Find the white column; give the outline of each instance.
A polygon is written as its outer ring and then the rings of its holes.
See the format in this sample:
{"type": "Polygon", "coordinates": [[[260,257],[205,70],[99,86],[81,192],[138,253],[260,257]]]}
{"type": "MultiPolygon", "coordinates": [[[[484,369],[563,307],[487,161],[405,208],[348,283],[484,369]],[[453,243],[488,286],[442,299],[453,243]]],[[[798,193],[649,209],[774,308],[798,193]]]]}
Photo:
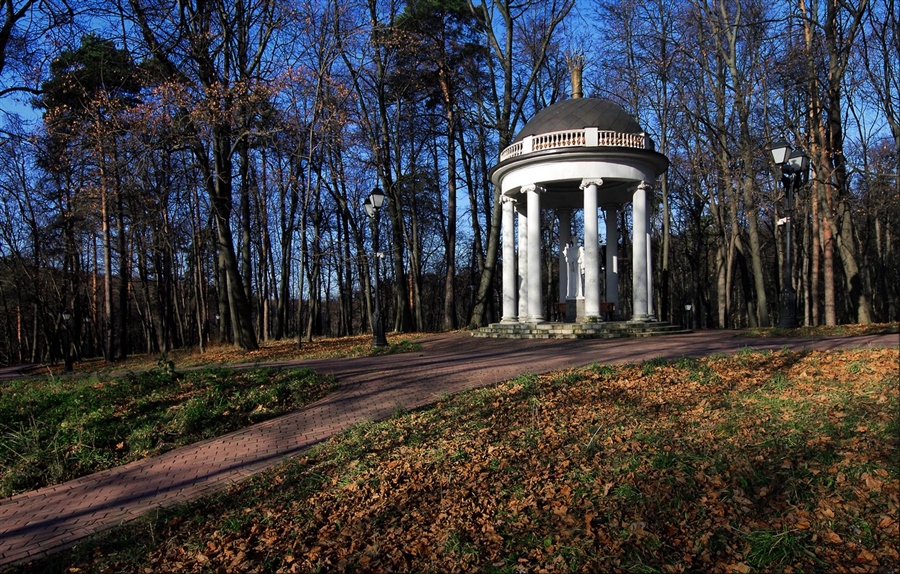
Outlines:
{"type": "Polygon", "coordinates": [[[502,194],[501,198],[502,206],[502,219],[501,223],[502,231],[503,277],[503,306],[501,323],[518,322],[517,303],[517,291],[515,229],[514,209],[515,199],[502,194]]]}
{"type": "Polygon", "coordinates": [[[528,257],[527,240],[527,235],[528,219],[524,204],[520,201],[515,206],[518,217],[518,247],[517,262],[518,298],[518,316],[520,322],[526,322],[528,309],[527,304],[528,299],[527,278],[527,261],[528,257]]]}
{"type": "Polygon", "coordinates": [[[648,264],[647,260],[648,250],[647,246],[649,226],[648,196],[652,185],[644,181],[639,184],[633,194],[633,239],[632,243],[633,303],[633,321],[649,321],[648,295],[648,264]]]}
{"type": "Polygon", "coordinates": [[[544,190],[535,184],[521,187],[526,196],[528,228],[527,229],[527,289],[528,293],[527,310],[527,319],[529,323],[543,322],[544,318],[542,314],[540,238],[540,194],[544,190]]]}
{"type": "Polygon", "coordinates": [[[584,311],[585,321],[596,321],[600,319],[599,249],[598,218],[598,189],[603,183],[601,178],[583,179],[580,186],[584,193],[584,290],[585,296],[584,311]]]}
{"type": "Polygon", "coordinates": [[[616,313],[618,311],[619,304],[618,295],[618,244],[619,238],[617,225],[619,204],[608,204],[604,206],[606,218],[607,249],[606,254],[606,286],[605,301],[615,304],[616,313]]]}
{"type": "Polygon", "coordinates": [[[564,254],[564,250],[566,246],[571,240],[571,210],[567,209],[558,209],[559,238],[559,302],[564,304],[567,298],[568,286],[568,270],[566,258],[564,254]]]}
{"type": "Polygon", "coordinates": [[[648,232],[646,236],[647,264],[647,278],[648,316],[649,320],[654,321],[656,320],[654,308],[652,270],[652,248],[651,235],[649,231],[650,227],[648,217],[648,224],[647,226],[648,232]]]}

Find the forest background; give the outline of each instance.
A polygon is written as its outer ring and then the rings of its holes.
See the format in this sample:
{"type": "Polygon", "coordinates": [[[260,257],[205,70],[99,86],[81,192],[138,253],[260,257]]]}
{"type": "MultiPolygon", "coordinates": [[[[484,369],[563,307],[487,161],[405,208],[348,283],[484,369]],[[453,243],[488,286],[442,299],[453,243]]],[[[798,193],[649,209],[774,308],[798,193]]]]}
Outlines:
{"type": "MultiPolygon", "coordinates": [[[[383,251],[381,305],[390,330],[406,332],[476,327],[500,319],[499,201],[488,174],[518,130],[542,108],[569,97],[568,57],[584,56],[584,95],[614,100],[633,115],[672,163],[651,201],[655,308],[658,318],[702,328],[766,327],[776,322],[784,256],[784,192],[767,148],[783,136],[811,157],[812,175],[795,200],[790,278],[798,292],[799,317],[806,326],[896,321],[900,312],[900,180],[900,12],[895,0],[645,0],[7,0],[0,23],[0,364],[96,356],[112,361],[134,352],[158,353],[221,342],[252,350],[265,340],[366,332],[373,302],[373,253],[383,251]],[[362,201],[377,186],[388,195],[379,223],[381,245],[375,246],[362,201]]],[[[553,212],[545,212],[542,230],[547,316],[556,293],[558,232],[553,212]]],[[[620,274],[630,275],[629,232],[619,234],[620,274]]],[[[630,281],[621,281],[621,312],[630,309],[630,281]]],[[[617,225],[628,231],[631,213],[625,208],[617,225]]]]}

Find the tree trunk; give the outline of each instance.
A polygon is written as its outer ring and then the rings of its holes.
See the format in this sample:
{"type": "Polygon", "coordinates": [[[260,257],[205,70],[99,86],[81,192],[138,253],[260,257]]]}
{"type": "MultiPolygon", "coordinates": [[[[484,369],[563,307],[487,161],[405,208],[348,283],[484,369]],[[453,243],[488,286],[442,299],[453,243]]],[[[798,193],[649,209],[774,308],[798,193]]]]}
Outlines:
{"type": "Polygon", "coordinates": [[[668,179],[664,174],[661,181],[660,190],[662,205],[662,216],[663,221],[661,253],[659,301],[660,301],[659,319],[663,321],[672,322],[673,318],[671,309],[670,276],[669,262],[671,245],[670,230],[670,219],[671,217],[668,198],[668,179]]]}
{"type": "MultiPolygon", "coordinates": [[[[482,238],[483,232],[480,217],[481,211],[478,201],[478,190],[481,186],[476,179],[476,170],[473,165],[474,157],[467,150],[464,138],[459,137],[459,148],[462,156],[466,185],[468,194],[471,217],[472,245],[472,262],[470,266],[472,270],[472,275],[469,279],[470,284],[475,284],[475,273],[483,273],[484,258],[482,238]]],[[[474,310],[474,299],[476,294],[473,290],[470,294],[473,299],[469,308],[474,310]]],[[[468,321],[472,320],[469,314],[468,321]]]]}
{"type": "Polygon", "coordinates": [[[456,254],[457,208],[456,193],[457,189],[456,180],[456,121],[454,107],[452,100],[445,104],[447,108],[446,117],[448,134],[447,135],[448,154],[447,159],[447,187],[446,242],[445,248],[446,268],[444,287],[443,314],[443,330],[455,330],[457,327],[455,282],[456,278],[456,254]]]}
{"type": "MultiPolygon", "coordinates": [[[[723,83],[718,89],[723,95],[730,90],[733,95],[733,102],[738,118],[737,146],[742,167],[738,175],[741,181],[741,192],[748,237],[753,287],[752,293],[746,289],[750,325],[767,327],[770,323],[760,245],[757,212],[757,201],[755,197],[753,181],[750,175],[742,171],[753,164],[757,146],[750,132],[750,95],[744,87],[754,79],[745,77],[743,68],[738,65],[739,58],[755,59],[756,53],[752,52],[755,46],[752,37],[753,28],[759,27],[759,22],[745,21],[742,17],[741,5],[737,3],[735,11],[729,13],[722,9],[717,16],[707,7],[707,18],[717,28],[712,35],[719,52],[719,57],[728,69],[730,78],[719,76],[723,83]],[[746,53],[738,53],[741,46],[746,53]]],[[[736,227],[740,205],[734,199],[731,204],[733,223],[736,227]]],[[[743,252],[743,244],[738,244],[739,249],[743,252]]],[[[755,67],[747,67],[752,71],[755,67]]]]}
{"type": "Polygon", "coordinates": [[[745,177],[742,185],[744,192],[744,203],[747,222],[748,239],[750,248],[750,257],[755,295],[753,299],[755,306],[755,319],[758,326],[767,327],[771,325],[768,309],[767,296],[765,288],[765,274],[762,261],[757,212],[757,203],[754,197],[751,180],[745,177]]]}
{"type": "Polygon", "coordinates": [[[235,346],[245,350],[256,350],[258,346],[252,323],[252,310],[247,297],[234,248],[233,236],[230,224],[232,197],[232,183],[231,138],[227,127],[220,125],[213,128],[213,155],[215,170],[207,176],[208,189],[215,218],[219,256],[226,279],[226,291],[231,323],[233,339],[235,346]]]}
{"type": "Polygon", "coordinates": [[[239,273],[237,258],[233,246],[231,229],[227,219],[223,219],[217,215],[217,240],[220,260],[225,279],[225,296],[227,301],[233,339],[235,346],[245,350],[256,350],[258,347],[251,319],[251,310],[245,295],[241,274],[239,273]]]}
{"type": "MultiPolygon", "coordinates": [[[[292,240],[296,223],[296,215],[299,204],[299,193],[296,184],[291,177],[291,181],[281,192],[280,198],[281,214],[280,252],[281,252],[276,321],[274,337],[277,341],[286,337],[289,319],[291,315],[290,308],[290,296],[289,289],[291,273],[292,240]],[[284,203],[287,195],[287,207],[284,203]]],[[[290,161],[291,171],[295,173],[302,173],[302,171],[293,167],[294,162],[290,161]]]]}
{"type": "Polygon", "coordinates": [[[252,244],[250,187],[249,144],[246,138],[241,138],[238,144],[240,184],[239,185],[239,204],[241,237],[240,245],[242,284],[248,303],[252,299],[252,244]]]}
{"type": "MultiPolygon", "coordinates": [[[[115,336],[115,324],[112,303],[112,247],[108,198],[108,189],[101,183],[100,191],[101,207],[101,228],[104,264],[103,281],[103,301],[104,311],[103,324],[105,333],[104,348],[104,355],[107,363],[113,362],[115,358],[114,354],[115,336]]],[[[101,177],[101,182],[105,180],[101,177]]]]}
{"type": "MultiPolygon", "coordinates": [[[[193,269],[192,277],[194,281],[195,316],[199,350],[203,353],[208,340],[209,328],[207,279],[204,273],[204,264],[205,254],[203,238],[201,231],[203,227],[203,220],[200,210],[200,206],[198,186],[194,185],[191,191],[191,227],[193,246],[190,258],[193,269]]],[[[217,276],[214,265],[213,278],[215,283],[217,276]]]]}
{"type": "Polygon", "coordinates": [[[817,326],[821,324],[821,295],[820,288],[821,266],[821,247],[822,243],[821,238],[818,191],[817,193],[818,182],[813,181],[811,185],[810,202],[811,213],[810,218],[811,223],[810,234],[810,255],[811,261],[809,282],[810,288],[811,326],[817,326]]]}

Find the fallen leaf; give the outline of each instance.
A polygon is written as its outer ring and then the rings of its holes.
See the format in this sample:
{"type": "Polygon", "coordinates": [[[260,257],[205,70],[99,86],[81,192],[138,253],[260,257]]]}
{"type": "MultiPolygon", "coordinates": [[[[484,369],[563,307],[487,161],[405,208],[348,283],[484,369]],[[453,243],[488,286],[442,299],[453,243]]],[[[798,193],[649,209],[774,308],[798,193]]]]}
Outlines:
{"type": "Polygon", "coordinates": [[[865,481],[866,486],[870,491],[875,492],[882,492],[883,482],[878,479],[873,477],[865,472],[863,476],[865,481]]]}

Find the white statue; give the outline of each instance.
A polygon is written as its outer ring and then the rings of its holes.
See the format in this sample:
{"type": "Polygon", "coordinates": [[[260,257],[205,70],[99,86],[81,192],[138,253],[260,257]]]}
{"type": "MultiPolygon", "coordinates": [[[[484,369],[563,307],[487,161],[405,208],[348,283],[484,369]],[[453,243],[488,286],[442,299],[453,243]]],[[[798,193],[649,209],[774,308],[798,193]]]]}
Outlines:
{"type": "Polygon", "coordinates": [[[584,272],[585,268],[584,253],[584,246],[579,247],[577,263],[578,263],[578,270],[576,282],[577,284],[576,298],[584,298],[584,291],[583,287],[584,283],[584,272]]]}
{"type": "Polygon", "coordinates": [[[564,247],[563,252],[567,265],[567,288],[566,299],[574,299],[576,296],[576,281],[579,275],[578,269],[579,261],[576,256],[574,244],[569,243],[564,247]]]}

